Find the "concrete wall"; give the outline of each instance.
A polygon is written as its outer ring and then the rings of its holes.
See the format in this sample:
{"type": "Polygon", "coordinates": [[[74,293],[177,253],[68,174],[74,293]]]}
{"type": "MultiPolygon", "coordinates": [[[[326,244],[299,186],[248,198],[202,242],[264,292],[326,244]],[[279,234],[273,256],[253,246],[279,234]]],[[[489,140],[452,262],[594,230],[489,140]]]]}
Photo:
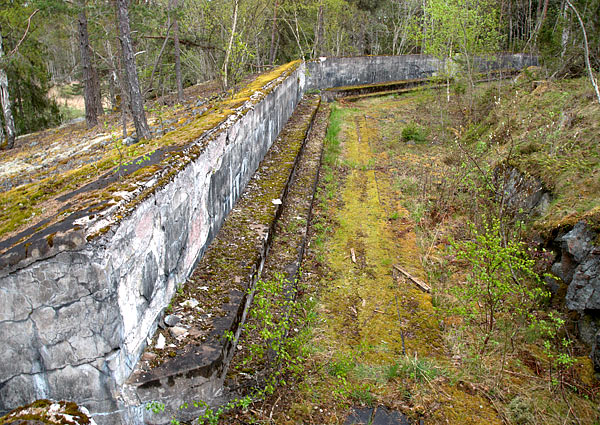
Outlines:
{"type": "MultiPolygon", "coordinates": [[[[432,76],[442,70],[446,69],[445,61],[426,55],[404,55],[402,56],[375,56],[353,57],[324,57],[307,62],[308,80],[307,89],[322,89],[341,86],[370,84],[384,82],[424,78],[432,76]]],[[[533,65],[537,65],[537,57],[523,54],[500,54],[491,59],[479,58],[474,61],[474,69],[481,71],[499,69],[520,69],[533,65]]],[[[456,69],[456,65],[448,64],[448,69],[456,69]]]]}
{"type": "MultiPolygon", "coordinates": [[[[140,203],[132,214],[106,233],[86,243],[84,239],[75,246],[66,245],[56,255],[40,260],[32,259],[21,268],[0,270],[0,413],[38,398],[70,399],[87,406],[99,423],[119,423],[120,387],[132,371],[161,312],[168,304],[178,284],[184,282],[216,233],[268,149],[291,114],[306,89],[417,78],[432,75],[441,64],[439,60],[423,56],[384,57],[325,58],[302,65],[281,82],[259,103],[211,133],[211,141],[198,158],[189,164],[170,182],[140,203]]],[[[523,67],[527,63],[521,58],[513,61],[523,67]]]]}
{"type": "Polygon", "coordinates": [[[201,155],[175,176],[172,181],[140,204],[131,215],[110,231],[73,251],[67,250],[44,260],[31,263],[0,278],[0,360],[0,411],[5,411],[39,398],[70,399],[88,407],[93,414],[99,414],[105,423],[120,423],[118,403],[120,386],[132,371],[161,312],[168,304],[178,284],[185,281],[299,101],[304,90],[305,74],[303,64],[250,110],[212,135],[212,139],[201,155]]]}
{"type": "Polygon", "coordinates": [[[353,57],[324,57],[307,62],[307,70],[309,75],[307,89],[322,89],[341,86],[371,84],[380,82],[395,81],[428,77],[432,75],[442,67],[444,62],[430,56],[422,55],[405,55],[403,56],[375,56],[353,57]]]}

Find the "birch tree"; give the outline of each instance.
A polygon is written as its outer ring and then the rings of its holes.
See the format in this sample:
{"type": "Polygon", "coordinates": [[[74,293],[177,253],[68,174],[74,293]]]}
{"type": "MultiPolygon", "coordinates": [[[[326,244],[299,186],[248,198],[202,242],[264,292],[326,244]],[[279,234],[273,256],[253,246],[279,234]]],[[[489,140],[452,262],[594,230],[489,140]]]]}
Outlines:
{"type": "Polygon", "coordinates": [[[5,70],[3,66],[3,61],[4,57],[2,41],[2,29],[0,26],[0,106],[1,104],[4,120],[4,127],[5,131],[3,136],[6,138],[6,143],[0,145],[6,149],[10,149],[13,148],[16,135],[15,126],[13,116],[8,84],[8,78],[5,70]]]}

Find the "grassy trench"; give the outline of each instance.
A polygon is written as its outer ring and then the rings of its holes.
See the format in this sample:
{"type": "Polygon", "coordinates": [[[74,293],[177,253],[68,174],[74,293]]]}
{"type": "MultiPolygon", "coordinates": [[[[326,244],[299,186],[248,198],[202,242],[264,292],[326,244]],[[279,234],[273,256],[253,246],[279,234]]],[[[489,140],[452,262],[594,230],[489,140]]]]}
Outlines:
{"type": "Polygon", "coordinates": [[[436,423],[500,423],[500,419],[487,399],[480,394],[463,390],[454,382],[445,360],[447,355],[439,318],[432,304],[432,297],[396,270],[396,265],[418,280],[427,280],[427,275],[422,266],[414,219],[403,205],[401,193],[394,177],[398,170],[390,161],[390,152],[381,147],[385,142],[371,105],[356,103],[352,108],[344,105],[333,106],[320,185],[320,199],[315,216],[313,248],[305,269],[317,271],[307,278],[319,295],[316,310],[320,319],[313,329],[312,352],[307,361],[307,373],[299,387],[298,397],[289,408],[290,423],[342,423],[352,406],[368,406],[383,405],[416,418],[434,419],[436,423]]]}

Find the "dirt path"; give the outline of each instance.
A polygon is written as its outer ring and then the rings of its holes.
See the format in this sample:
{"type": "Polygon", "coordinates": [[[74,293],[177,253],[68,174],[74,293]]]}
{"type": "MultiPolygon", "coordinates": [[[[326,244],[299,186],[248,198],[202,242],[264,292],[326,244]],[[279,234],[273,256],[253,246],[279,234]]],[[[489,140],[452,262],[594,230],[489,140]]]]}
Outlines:
{"type": "Polygon", "coordinates": [[[342,162],[349,167],[349,173],[341,188],[341,207],[337,212],[338,229],[326,245],[331,272],[335,277],[330,283],[323,299],[323,312],[328,318],[327,331],[337,349],[351,350],[359,346],[368,347],[367,361],[374,362],[391,361],[404,352],[421,356],[430,353],[440,342],[430,296],[398,274],[393,265],[398,265],[412,275],[421,279],[425,277],[419,261],[413,226],[405,209],[394,200],[394,194],[381,161],[371,148],[371,140],[377,136],[376,130],[362,112],[352,113],[354,118],[342,136],[343,142],[342,162]],[[406,347],[401,347],[403,337],[406,347]]]}
{"type": "MultiPolygon", "coordinates": [[[[339,105],[332,118],[341,120],[341,127],[337,137],[341,144],[341,151],[334,172],[338,179],[337,191],[324,214],[330,215],[332,226],[322,248],[326,277],[321,280],[322,293],[318,309],[322,321],[316,332],[320,352],[314,360],[326,365],[329,376],[313,382],[319,387],[329,387],[333,396],[320,400],[326,411],[333,409],[329,423],[361,424],[356,409],[379,406],[411,416],[414,423],[483,423],[492,424],[500,422],[495,410],[482,395],[455,382],[451,383],[445,368],[453,355],[447,350],[430,294],[421,288],[415,281],[426,283],[427,277],[421,263],[422,249],[418,246],[414,220],[403,206],[410,194],[403,194],[397,178],[413,166],[418,170],[433,161],[430,155],[411,152],[411,147],[389,149],[385,121],[391,113],[399,114],[398,100],[380,101],[365,100],[357,103],[339,105]]],[[[319,389],[312,389],[310,393],[318,393],[319,389]]]]}

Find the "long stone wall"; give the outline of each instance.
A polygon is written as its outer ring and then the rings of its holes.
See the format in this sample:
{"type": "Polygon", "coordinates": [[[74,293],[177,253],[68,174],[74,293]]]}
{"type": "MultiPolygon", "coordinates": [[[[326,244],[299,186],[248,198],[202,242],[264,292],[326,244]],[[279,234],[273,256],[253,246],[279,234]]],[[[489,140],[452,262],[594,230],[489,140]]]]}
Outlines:
{"type": "MultiPolygon", "coordinates": [[[[418,79],[433,76],[441,70],[454,70],[458,65],[452,65],[452,59],[441,60],[432,56],[420,55],[404,55],[402,56],[375,56],[353,57],[324,57],[307,62],[308,81],[307,90],[324,89],[333,87],[371,84],[385,82],[418,79]]],[[[533,65],[537,65],[537,57],[524,54],[499,54],[492,58],[476,58],[473,65],[474,70],[480,72],[489,70],[512,69],[521,69],[533,65]]]]}
{"type": "MultiPolygon", "coordinates": [[[[64,244],[54,255],[41,259],[30,259],[21,265],[0,270],[0,402],[0,413],[38,398],[69,399],[86,406],[99,423],[120,423],[122,419],[119,411],[121,386],[131,373],[161,313],[172,297],[178,284],[184,282],[214,236],[267,151],[306,90],[338,86],[418,78],[432,75],[444,64],[435,58],[424,56],[324,58],[304,64],[273,82],[266,96],[201,138],[209,141],[200,155],[188,164],[171,180],[138,204],[133,212],[104,233],[86,242],[82,236],[76,244],[64,244]]],[[[534,59],[520,55],[504,56],[495,66],[506,67],[507,63],[519,68],[534,63],[534,59]]]]}
{"type": "Polygon", "coordinates": [[[154,331],[159,314],[168,304],[178,285],[184,281],[218,230],[256,168],[301,98],[305,82],[305,73],[303,64],[283,80],[261,101],[232,123],[228,123],[211,136],[210,142],[200,156],[177,174],[173,180],[137,206],[133,213],[108,232],[75,250],[66,250],[42,261],[37,261],[3,276],[0,282],[0,332],[3,342],[0,346],[0,411],[5,411],[38,398],[71,399],[88,407],[93,414],[103,414],[107,423],[119,422],[118,402],[120,386],[132,371],[146,343],[146,337],[154,331]]]}

